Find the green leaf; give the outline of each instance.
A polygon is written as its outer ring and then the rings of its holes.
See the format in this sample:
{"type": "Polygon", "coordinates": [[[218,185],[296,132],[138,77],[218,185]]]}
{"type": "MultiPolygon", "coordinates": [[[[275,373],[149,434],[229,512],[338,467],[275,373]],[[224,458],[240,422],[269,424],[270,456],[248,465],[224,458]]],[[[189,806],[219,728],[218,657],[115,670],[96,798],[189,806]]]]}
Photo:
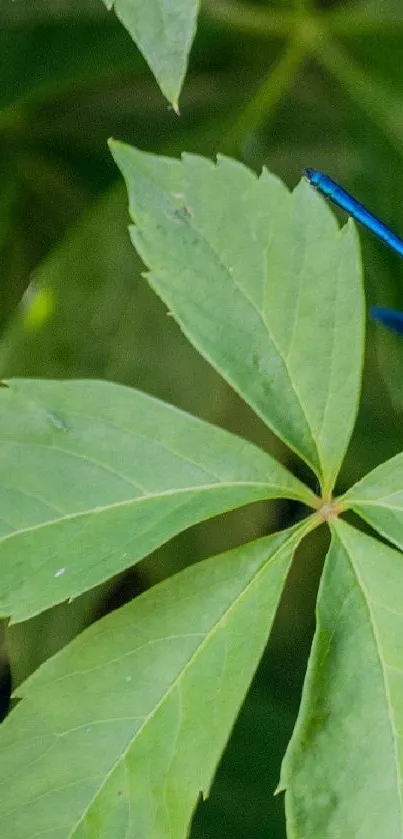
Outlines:
{"type": "Polygon", "coordinates": [[[321,478],[325,493],[332,489],[351,434],[359,395],[363,348],[363,305],[359,255],[355,231],[350,223],[340,231],[329,209],[311,187],[304,182],[291,194],[278,179],[264,171],[260,179],[237,162],[220,157],[216,166],[206,159],[186,155],[181,162],[148,154],[113,141],[111,151],[127,182],[131,215],[137,226],[132,232],[133,243],[150,270],[148,281],[168,306],[189,339],[267,423],[321,478]]]}
{"type": "Polygon", "coordinates": [[[403,832],[402,778],[403,754],[401,734],[403,726],[401,643],[403,627],[403,559],[399,553],[337,519],[332,526],[333,537],[320,587],[317,610],[317,628],[311,653],[299,716],[283,765],[281,787],[286,789],[286,811],[289,835],[293,839],[332,839],[386,836],[390,839],[401,839],[403,832]]]}
{"type": "Polygon", "coordinates": [[[139,392],[105,382],[86,381],[54,382],[16,379],[0,391],[0,493],[2,516],[0,523],[0,612],[19,621],[87,590],[127,568],[186,527],[217,514],[257,500],[285,496],[308,502],[314,498],[283,466],[251,444],[139,392]]]}
{"type": "Polygon", "coordinates": [[[340,500],[342,505],[352,509],[380,533],[403,550],[403,453],[400,453],[376,468],[355,484],[340,500]]]}
{"type": "Polygon", "coordinates": [[[39,669],[18,691],[24,698],[0,728],[0,816],[2,835],[20,839],[45,834],[55,839],[130,839],[183,839],[200,792],[207,796],[216,766],[267,640],[289,566],[297,544],[312,525],[311,521],[198,564],[162,583],[88,629],[70,645],[39,669]]]}
{"type": "Polygon", "coordinates": [[[178,108],[178,97],[185,76],[190,49],[195,34],[199,0],[127,0],[102,0],[109,10],[113,8],[116,14],[130,34],[152,70],[164,95],[173,105],[176,111],[178,108]]]}

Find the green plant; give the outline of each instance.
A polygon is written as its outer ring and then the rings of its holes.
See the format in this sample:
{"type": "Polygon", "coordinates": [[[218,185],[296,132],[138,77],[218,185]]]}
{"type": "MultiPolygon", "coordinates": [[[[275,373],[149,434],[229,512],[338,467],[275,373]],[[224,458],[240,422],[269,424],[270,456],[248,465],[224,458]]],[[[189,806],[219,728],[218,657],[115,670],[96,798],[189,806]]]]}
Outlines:
{"type": "MultiPolygon", "coordinates": [[[[183,529],[241,505],[281,498],[294,499],[306,508],[306,516],[295,525],[189,567],[97,622],[39,669],[16,692],[21,701],[0,728],[1,835],[13,837],[176,839],[185,836],[199,795],[207,795],[218,762],[269,635],[296,548],[324,523],[332,535],[317,600],[317,625],[298,719],[284,762],[279,789],[285,790],[288,837],[402,837],[401,675],[403,474],[401,454],[380,465],[340,496],[334,489],[351,436],[359,402],[364,343],[364,310],[359,252],[353,224],[339,230],[330,210],[304,181],[291,194],[280,180],[264,171],[259,179],[238,162],[221,156],[216,164],[191,154],[179,161],[147,154],[115,142],[111,150],[128,184],[134,246],[149,269],[148,280],[191,342],[311,472],[303,483],[264,450],[140,392],[104,382],[11,380],[0,391],[2,527],[0,534],[0,609],[14,623],[26,621],[56,604],[75,599],[133,565],[183,529]],[[372,536],[359,529],[359,518],[372,527],[372,536]]],[[[157,50],[166,43],[155,38],[150,56],[144,44],[144,30],[131,27],[133,3],[121,1],[115,9],[137,40],[176,107],[198,4],[188,4],[189,20],[181,47],[166,77],[157,50]]],[[[28,325],[45,318],[53,300],[44,287],[25,314],[28,325]]],[[[149,2],[150,18],[141,20],[153,31],[156,4],[149,2]]],[[[184,20],[182,15],[168,32],[177,37],[184,20]]],[[[305,25],[306,48],[316,33],[305,25]]],[[[300,49],[287,58],[299,62],[300,49]]]]}
{"type": "Polygon", "coordinates": [[[352,431],[360,391],[364,314],[359,253],[352,223],[339,230],[328,207],[304,182],[292,193],[267,172],[258,178],[239,163],[222,157],[216,165],[196,156],[170,161],[113,142],[112,151],[126,178],[134,227],[131,236],[149,270],[148,279],[190,339],[276,432],[310,467],[322,485],[319,497],[267,454],[252,445],[142,394],[106,383],[13,381],[1,393],[2,482],[15,492],[17,521],[5,528],[0,550],[3,612],[20,622],[67,598],[73,598],[134,563],[183,528],[228,509],[260,499],[295,498],[313,510],[298,525],[190,567],[95,624],[30,677],[19,693],[24,699],[3,724],[1,735],[2,824],[6,835],[21,836],[45,833],[61,836],[185,836],[200,791],[206,796],[218,761],[268,637],[294,551],[311,530],[327,521],[333,534],[318,597],[317,626],[299,718],[282,769],[290,836],[371,835],[374,823],[391,837],[400,831],[399,678],[402,574],[400,553],[343,521],[339,515],[352,509],[398,547],[402,547],[402,454],[374,470],[339,499],[331,495],[352,431]]]}

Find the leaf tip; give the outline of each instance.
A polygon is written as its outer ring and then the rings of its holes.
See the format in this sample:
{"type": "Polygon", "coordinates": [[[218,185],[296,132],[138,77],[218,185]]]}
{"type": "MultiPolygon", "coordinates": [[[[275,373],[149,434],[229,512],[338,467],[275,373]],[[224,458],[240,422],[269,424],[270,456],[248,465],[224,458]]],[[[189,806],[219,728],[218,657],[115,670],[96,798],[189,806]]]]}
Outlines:
{"type": "Polygon", "coordinates": [[[277,796],[282,793],[285,793],[288,785],[285,776],[285,772],[283,766],[281,767],[280,776],[277,785],[273,792],[273,796],[277,796]]]}

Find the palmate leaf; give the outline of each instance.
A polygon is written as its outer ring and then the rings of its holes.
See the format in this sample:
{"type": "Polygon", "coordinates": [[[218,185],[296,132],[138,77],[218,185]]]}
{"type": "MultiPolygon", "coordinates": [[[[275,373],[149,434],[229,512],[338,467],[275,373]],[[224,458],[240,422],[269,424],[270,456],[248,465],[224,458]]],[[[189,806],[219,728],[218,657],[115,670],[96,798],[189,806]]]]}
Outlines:
{"type": "Polygon", "coordinates": [[[310,465],[320,478],[326,495],[332,489],[351,434],[359,396],[363,346],[363,305],[358,247],[355,232],[350,223],[340,231],[330,210],[305,182],[292,193],[278,180],[264,171],[259,179],[239,163],[220,157],[216,165],[199,157],[185,155],[181,162],[144,153],[125,145],[112,142],[112,153],[127,182],[133,221],[132,240],[150,271],[148,281],[162,298],[190,340],[267,423],[288,444],[310,465]]]}
{"type": "Polygon", "coordinates": [[[403,837],[403,750],[401,733],[403,728],[401,645],[403,626],[403,557],[397,552],[339,520],[332,525],[332,541],[320,587],[317,609],[317,624],[299,716],[283,765],[281,787],[286,789],[286,812],[290,839],[339,839],[344,836],[359,839],[380,836],[396,839],[403,837]]]}
{"type": "Polygon", "coordinates": [[[68,598],[72,598],[130,566],[184,528],[219,513],[261,499],[283,496],[314,503],[314,496],[278,462],[251,444],[141,393],[105,382],[83,381],[62,382],[14,380],[0,390],[0,494],[2,517],[0,521],[0,612],[18,622],[68,598]]]}
{"type": "Polygon", "coordinates": [[[403,550],[403,452],[378,466],[352,487],[341,499],[341,503],[351,508],[380,533],[403,550]]]}
{"type": "Polygon", "coordinates": [[[189,53],[196,30],[196,22],[199,5],[199,0],[102,0],[108,9],[113,9],[134,40],[153,72],[163,93],[177,110],[178,98],[186,71],[189,53]]]}
{"type": "Polygon", "coordinates": [[[206,796],[221,753],[265,645],[294,550],[312,524],[311,519],[290,530],[263,539],[198,564],[174,576],[91,627],[35,673],[17,692],[24,698],[0,728],[0,818],[2,839],[26,839],[44,834],[52,839],[183,839],[200,792],[206,796]]]}

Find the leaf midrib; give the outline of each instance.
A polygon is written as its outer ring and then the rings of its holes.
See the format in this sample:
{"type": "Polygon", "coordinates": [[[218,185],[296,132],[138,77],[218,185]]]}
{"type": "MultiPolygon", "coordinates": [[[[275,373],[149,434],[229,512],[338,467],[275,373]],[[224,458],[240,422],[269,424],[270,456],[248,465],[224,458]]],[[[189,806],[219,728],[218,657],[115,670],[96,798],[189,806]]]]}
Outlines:
{"type": "Polygon", "coordinates": [[[210,490],[223,489],[233,489],[245,487],[266,487],[270,490],[271,489],[286,491],[286,497],[299,500],[301,496],[284,486],[268,482],[238,481],[240,482],[221,482],[202,485],[193,485],[172,490],[166,490],[159,492],[113,502],[107,505],[102,505],[98,506],[74,513],[69,513],[61,517],[42,522],[23,528],[14,531],[6,535],[0,539],[0,548],[3,543],[26,533],[32,532],[68,521],[101,514],[110,510],[133,506],[160,498],[174,496],[189,493],[197,494],[199,491],[206,492],[210,490]]]}

